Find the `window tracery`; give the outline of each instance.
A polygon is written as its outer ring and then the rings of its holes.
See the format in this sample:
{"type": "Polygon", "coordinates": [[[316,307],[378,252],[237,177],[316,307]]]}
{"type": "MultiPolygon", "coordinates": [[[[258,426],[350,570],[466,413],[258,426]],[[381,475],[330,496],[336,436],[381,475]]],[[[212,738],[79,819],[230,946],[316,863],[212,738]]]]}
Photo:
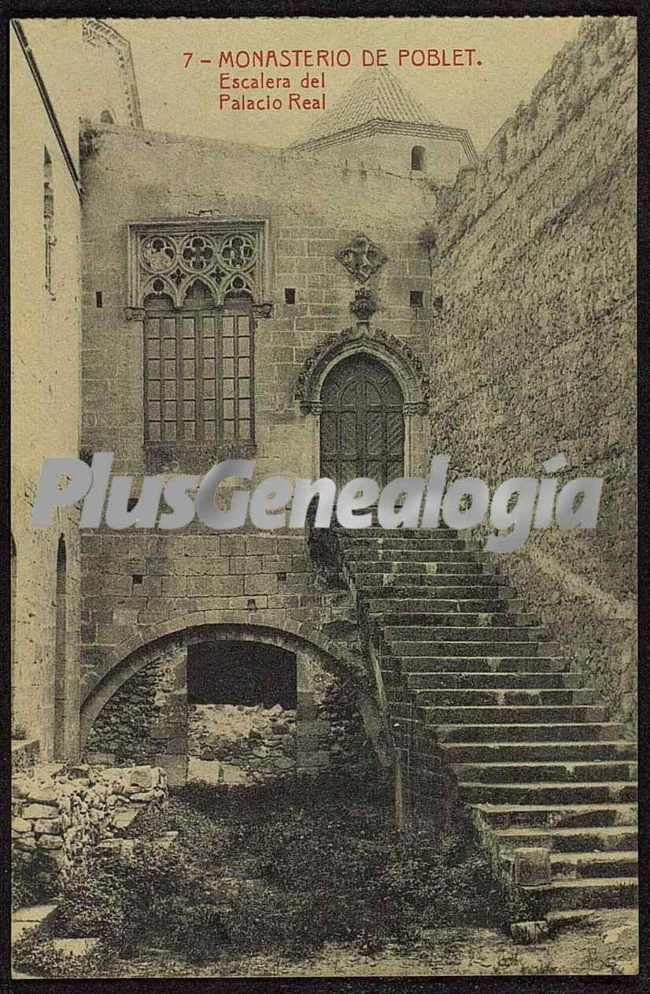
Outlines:
{"type": "Polygon", "coordinates": [[[215,305],[223,304],[229,298],[247,298],[252,302],[262,302],[264,286],[264,223],[254,222],[215,222],[208,224],[195,224],[191,222],[130,225],[130,236],[132,241],[130,306],[140,308],[147,297],[165,295],[170,297],[175,307],[181,307],[188,291],[198,274],[211,292],[215,305]]]}

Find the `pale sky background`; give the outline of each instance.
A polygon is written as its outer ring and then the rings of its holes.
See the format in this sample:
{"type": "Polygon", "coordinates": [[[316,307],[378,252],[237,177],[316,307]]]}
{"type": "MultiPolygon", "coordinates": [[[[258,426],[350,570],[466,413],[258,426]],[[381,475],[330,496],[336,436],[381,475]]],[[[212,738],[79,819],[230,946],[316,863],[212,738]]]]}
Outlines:
{"type": "MultiPolygon", "coordinates": [[[[361,73],[372,71],[361,67],[361,49],[387,48],[389,68],[400,82],[443,124],[467,128],[480,152],[503,122],[526,99],[561,47],[575,37],[584,18],[354,18],[326,19],[296,17],[283,19],[114,19],[108,20],[131,44],[146,129],[274,146],[286,146],[315,124],[320,111],[235,112],[218,110],[218,67],[198,64],[198,58],[215,58],[219,51],[267,49],[349,49],[354,57],[351,67],[326,70],[327,110],[361,73]],[[475,68],[428,69],[396,66],[397,49],[475,48],[482,65],[475,68]],[[195,52],[190,69],[184,69],[183,52],[195,52]]],[[[298,81],[306,70],[268,68],[268,74],[291,76],[299,93],[298,81]]],[[[250,90],[250,96],[285,95],[289,90],[250,90]]],[[[260,69],[238,70],[239,75],[256,75],[260,69]]]]}

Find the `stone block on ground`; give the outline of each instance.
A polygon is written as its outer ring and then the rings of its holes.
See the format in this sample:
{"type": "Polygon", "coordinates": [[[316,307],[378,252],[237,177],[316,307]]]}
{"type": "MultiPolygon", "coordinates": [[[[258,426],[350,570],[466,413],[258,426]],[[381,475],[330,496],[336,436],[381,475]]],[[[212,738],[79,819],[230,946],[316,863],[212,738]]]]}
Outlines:
{"type": "Polygon", "coordinates": [[[511,935],[515,943],[520,944],[529,944],[543,941],[548,938],[550,932],[548,924],[542,920],[537,921],[517,922],[511,924],[511,935]]]}
{"type": "Polygon", "coordinates": [[[51,943],[54,950],[67,956],[80,959],[101,948],[101,940],[97,938],[90,938],[76,937],[74,938],[60,938],[52,939],[51,943]]]}

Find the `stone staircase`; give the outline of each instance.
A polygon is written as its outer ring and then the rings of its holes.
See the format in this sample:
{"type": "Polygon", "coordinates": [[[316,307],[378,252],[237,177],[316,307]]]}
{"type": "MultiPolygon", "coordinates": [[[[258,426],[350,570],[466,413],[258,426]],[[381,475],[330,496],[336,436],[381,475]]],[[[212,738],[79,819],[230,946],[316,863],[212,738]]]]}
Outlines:
{"type": "Polygon", "coordinates": [[[337,532],[343,574],[356,593],[360,617],[369,629],[379,660],[397,745],[409,744],[416,794],[443,773],[448,776],[459,801],[469,806],[478,835],[491,854],[494,871],[534,917],[574,910],[635,905],[637,898],[636,745],[624,737],[624,726],[609,720],[608,710],[597,692],[582,685],[582,679],[537,619],[528,613],[504,577],[498,557],[473,549],[448,528],[430,532],[374,528],[337,532]]]}

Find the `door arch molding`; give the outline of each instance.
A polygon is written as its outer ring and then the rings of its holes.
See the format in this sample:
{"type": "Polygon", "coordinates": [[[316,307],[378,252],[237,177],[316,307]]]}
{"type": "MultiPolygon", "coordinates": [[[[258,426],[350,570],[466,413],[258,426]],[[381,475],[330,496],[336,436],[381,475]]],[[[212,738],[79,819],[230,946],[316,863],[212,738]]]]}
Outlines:
{"type": "Polygon", "coordinates": [[[429,376],[420,357],[408,344],[380,329],[348,328],[337,335],[327,337],[308,355],[296,382],[295,397],[303,414],[321,414],[321,392],[324,381],[335,366],[344,359],[356,354],[363,353],[378,360],[388,367],[399,383],[404,399],[404,412],[406,416],[427,414],[430,408],[431,388],[429,376]]]}
{"type": "Polygon", "coordinates": [[[404,476],[412,476],[427,457],[429,433],[428,416],[431,404],[431,385],[429,375],[420,356],[406,343],[380,329],[370,329],[364,325],[353,328],[348,328],[336,335],[328,336],[308,355],[296,382],[294,397],[299,405],[301,413],[313,416],[313,428],[311,433],[312,473],[320,476],[320,418],[322,411],[322,386],[329,374],[342,360],[355,355],[364,355],[377,359],[391,371],[398,383],[403,394],[404,436],[404,476]]]}

